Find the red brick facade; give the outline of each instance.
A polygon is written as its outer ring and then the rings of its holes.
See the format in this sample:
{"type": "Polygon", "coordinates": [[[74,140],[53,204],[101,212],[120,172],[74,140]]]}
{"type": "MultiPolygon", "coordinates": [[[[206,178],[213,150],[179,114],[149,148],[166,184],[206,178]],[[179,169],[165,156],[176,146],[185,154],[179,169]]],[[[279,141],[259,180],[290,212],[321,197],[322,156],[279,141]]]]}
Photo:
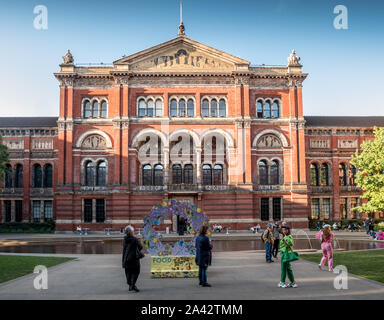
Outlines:
{"type": "MultiPolygon", "coordinates": [[[[352,215],[350,208],[361,193],[353,184],[349,163],[350,157],[365,139],[372,139],[372,124],[352,126],[348,121],[321,122],[321,117],[303,117],[302,84],[306,77],[294,52],[290,55],[287,66],[275,67],[251,67],[249,62],[181,36],[154,47],[116,61],[112,66],[76,66],[69,51],[63,59],[60,72],[55,74],[60,83],[60,111],[58,119],[40,118],[0,119],[0,132],[9,148],[12,170],[11,184],[4,182],[1,194],[0,221],[36,221],[52,216],[56,221],[58,230],[73,230],[78,223],[93,230],[108,228],[118,229],[130,223],[139,227],[151,207],[165,199],[189,200],[204,210],[212,221],[234,229],[246,229],[248,225],[263,224],[276,218],[286,220],[295,228],[308,228],[308,216],[315,215],[338,220],[344,212],[344,198],[346,214],[352,215]],[[158,140],[160,155],[144,160],[139,157],[140,149],[150,137],[158,140]],[[185,159],[178,159],[173,153],[177,140],[190,137],[190,150],[185,159]],[[22,165],[23,186],[16,187],[16,164],[22,165]],[[340,186],[339,163],[345,163],[346,186],[340,186]],[[51,164],[53,169],[52,188],[49,182],[49,173],[45,169],[45,164],[51,164]],[[214,145],[215,155],[209,160],[207,148],[214,145]],[[35,163],[42,166],[42,185],[39,181],[40,172],[35,163]],[[326,179],[323,164],[329,165],[326,179]]],[[[174,221],[165,221],[174,227],[174,221]]]]}

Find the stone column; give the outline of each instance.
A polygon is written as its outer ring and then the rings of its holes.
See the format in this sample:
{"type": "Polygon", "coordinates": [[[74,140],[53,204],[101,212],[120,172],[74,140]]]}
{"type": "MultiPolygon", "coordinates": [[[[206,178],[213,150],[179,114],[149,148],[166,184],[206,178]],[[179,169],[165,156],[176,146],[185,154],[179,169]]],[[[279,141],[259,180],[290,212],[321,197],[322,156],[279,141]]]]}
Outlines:
{"type": "Polygon", "coordinates": [[[96,199],[92,199],[92,223],[96,223],[96,199]]]}
{"type": "Polygon", "coordinates": [[[44,201],[42,200],[40,200],[40,221],[41,223],[44,222],[44,201]]]}
{"type": "Polygon", "coordinates": [[[15,222],[15,200],[11,200],[11,222],[15,222]]]}
{"type": "Polygon", "coordinates": [[[164,159],[164,184],[166,190],[169,182],[169,148],[165,147],[164,147],[163,155],[164,159]]]}
{"type": "Polygon", "coordinates": [[[269,221],[273,221],[273,199],[271,196],[269,199],[269,221]]]}
{"type": "Polygon", "coordinates": [[[201,157],[202,149],[200,148],[196,148],[196,180],[196,184],[200,185],[202,183],[201,178],[201,157]]]}

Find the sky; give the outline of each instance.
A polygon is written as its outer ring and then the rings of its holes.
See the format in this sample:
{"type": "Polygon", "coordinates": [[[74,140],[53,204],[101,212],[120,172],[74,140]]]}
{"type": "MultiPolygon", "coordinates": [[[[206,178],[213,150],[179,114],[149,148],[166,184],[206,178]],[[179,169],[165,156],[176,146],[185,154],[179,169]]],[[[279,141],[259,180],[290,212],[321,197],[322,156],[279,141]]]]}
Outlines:
{"type": "MultiPolygon", "coordinates": [[[[310,73],[303,86],[304,115],[341,115],[384,116],[384,105],[382,97],[384,90],[383,74],[384,70],[384,1],[363,0],[183,0],[183,16],[187,37],[247,60],[253,65],[286,65],[291,50],[295,49],[303,65],[303,72],[310,73]],[[348,29],[335,29],[334,20],[338,15],[333,12],[336,5],[344,5],[348,11],[348,29]]],[[[52,74],[59,71],[59,65],[67,49],[72,51],[76,63],[111,63],[125,55],[129,55],[176,37],[179,23],[179,0],[173,0],[103,0],[65,0],[16,0],[10,1],[0,0],[0,95],[0,116],[57,116],[59,111],[59,83],[52,74]],[[47,6],[48,27],[45,31],[34,28],[34,8],[39,5],[47,6]]]]}

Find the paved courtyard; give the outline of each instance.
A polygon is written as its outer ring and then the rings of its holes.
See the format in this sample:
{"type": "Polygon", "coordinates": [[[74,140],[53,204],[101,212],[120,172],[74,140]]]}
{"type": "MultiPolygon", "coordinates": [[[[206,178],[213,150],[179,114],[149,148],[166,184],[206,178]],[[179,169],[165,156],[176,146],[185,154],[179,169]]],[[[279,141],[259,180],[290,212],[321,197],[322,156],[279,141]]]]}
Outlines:
{"type": "Polygon", "coordinates": [[[293,263],[293,268],[299,288],[292,288],[282,289],[277,287],[280,275],[280,261],[270,264],[265,263],[263,254],[250,251],[245,252],[224,252],[214,253],[213,263],[208,272],[208,281],[212,284],[212,288],[203,288],[197,285],[197,279],[150,279],[149,275],[150,263],[149,257],[142,259],[142,271],[137,285],[142,291],[138,293],[129,292],[126,284],[120,255],[59,255],[63,256],[75,256],[79,259],[49,269],[48,290],[36,291],[33,286],[33,280],[36,275],[32,274],[0,285],[0,299],[130,299],[158,299],[162,300],[185,299],[207,300],[212,299],[238,300],[253,299],[384,299],[384,285],[377,282],[350,275],[348,284],[349,290],[336,290],[333,286],[333,282],[336,275],[325,271],[320,271],[315,264],[302,260],[293,263]]]}

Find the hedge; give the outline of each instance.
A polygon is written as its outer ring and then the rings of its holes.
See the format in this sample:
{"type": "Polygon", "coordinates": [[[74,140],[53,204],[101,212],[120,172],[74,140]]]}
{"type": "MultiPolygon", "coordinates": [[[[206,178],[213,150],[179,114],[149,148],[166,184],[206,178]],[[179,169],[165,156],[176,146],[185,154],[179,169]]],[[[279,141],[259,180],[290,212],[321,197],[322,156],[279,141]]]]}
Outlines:
{"type": "Polygon", "coordinates": [[[25,223],[17,222],[1,223],[0,226],[0,233],[53,233],[55,230],[55,221],[53,220],[47,220],[46,222],[40,223],[25,223]]]}

